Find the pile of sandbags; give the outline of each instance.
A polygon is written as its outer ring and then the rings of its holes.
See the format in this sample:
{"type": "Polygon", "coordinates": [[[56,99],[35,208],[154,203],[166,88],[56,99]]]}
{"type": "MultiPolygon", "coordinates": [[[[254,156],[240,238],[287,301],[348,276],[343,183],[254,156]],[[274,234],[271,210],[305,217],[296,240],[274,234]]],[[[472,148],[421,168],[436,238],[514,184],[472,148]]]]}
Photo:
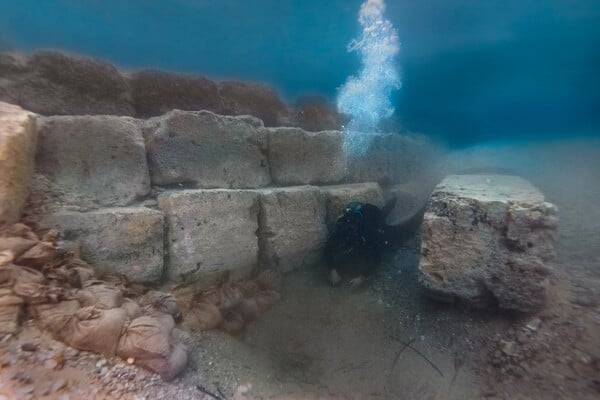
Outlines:
{"type": "Polygon", "coordinates": [[[280,299],[279,293],[281,284],[281,278],[278,272],[271,270],[265,270],[253,279],[237,283],[225,282],[218,283],[211,287],[205,288],[196,283],[181,285],[173,289],[173,293],[179,305],[183,319],[183,327],[188,330],[197,331],[219,328],[233,334],[241,332],[247,324],[255,320],[280,299]]]}
{"type": "Polygon", "coordinates": [[[77,257],[77,251],[71,251],[58,245],[58,232],[50,231],[40,240],[26,225],[16,224],[0,230],[0,333],[13,333],[17,331],[19,318],[26,315],[33,317],[40,327],[49,331],[60,340],[78,349],[131,359],[138,365],[160,374],[163,379],[170,380],[183,370],[187,361],[186,347],[173,339],[173,329],[180,314],[175,298],[170,294],[154,291],[149,291],[141,286],[130,284],[123,275],[110,274],[100,279],[95,279],[93,268],[77,257]]]}

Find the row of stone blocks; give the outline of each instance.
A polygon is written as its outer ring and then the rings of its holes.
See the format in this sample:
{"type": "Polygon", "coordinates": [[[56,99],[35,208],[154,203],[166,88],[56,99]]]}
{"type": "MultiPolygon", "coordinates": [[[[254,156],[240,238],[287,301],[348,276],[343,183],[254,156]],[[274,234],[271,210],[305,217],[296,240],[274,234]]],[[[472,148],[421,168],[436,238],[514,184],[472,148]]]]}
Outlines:
{"type": "Polygon", "coordinates": [[[341,133],[336,131],[312,133],[295,128],[264,128],[261,121],[252,117],[226,117],[207,112],[172,111],[163,116],[143,121],[128,117],[100,116],[82,116],[38,117],[12,105],[0,104],[0,224],[18,221],[30,186],[31,192],[27,213],[42,221],[46,227],[56,227],[66,233],[66,239],[80,242],[84,258],[104,269],[121,271],[136,281],[156,281],[164,275],[163,266],[166,260],[168,278],[177,282],[229,269],[246,273],[255,265],[274,266],[286,270],[312,261],[325,240],[327,218],[332,219],[347,201],[356,200],[381,204],[383,200],[379,183],[400,182],[426,169],[417,161],[419,150],[428,151],[426,143],[410,137],[391,135],[376,139],[371,151],[349,163],[344,155],[341,133]],[[353,179],[372,183],[351,185],[353,179]],[[314,184],[340,184],[316,188],[314,184]]]}
{"type": "Polygon", "coordinates": [[[343,147],[342,133],[338,131],[308,132],[298,128],[265,128],[260,120],[247,116],[236,117],[222,116],[206,111],[194,112],[174,110],[163,116],[143,121],[128,117],[104,116],[65,116],[43,117],[37,119],[39,142],[35,169],[52,182],[52,186],[43,189],[62,197],[63,203],[81,205],[84,197],[91,208],[129,205],[149,194],[152,186],[172,187],[178,185],[188,188],[221,188],[234,189],[279,186],[333,184],[344,182],[364,182],[397,183],[407,181],[425,169],[426,153],[432,149],[423,138],[395,135],[377,137],[370,152],[361,157],[347,159],[343,147]]]}
{"type": "Polygon", "coordinates": [[[211,189],[187,190],[165,192],[158,197],[158,210],[145,207],[127,207],[107,208],[86,212],[63,211],[45,216],[41,222],[43,227],[60,229],[66,240],[76,240],[80,246],[82,257],[104,271],[118,271],[138,282],[156,282],[165,276],[169,281],[176,282],[198,280],[211,281],[224,272],[229,271],[233,279],[247,277],[256,267],[277,268],[284,272],[318,261],[327,235],[328,226],[345,203],[351,200],[359,200],[381,205],[384,197],[378,183],[365,183],[323,187],[305,186],[251,190],[211,189]]]}

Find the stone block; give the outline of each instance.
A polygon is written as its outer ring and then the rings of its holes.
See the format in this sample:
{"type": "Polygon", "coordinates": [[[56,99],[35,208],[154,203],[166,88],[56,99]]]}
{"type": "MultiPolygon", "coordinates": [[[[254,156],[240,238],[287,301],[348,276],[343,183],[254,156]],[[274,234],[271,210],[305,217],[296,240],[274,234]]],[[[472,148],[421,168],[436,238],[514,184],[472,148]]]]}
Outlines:
{"type": "Polygon", "coordinates": [[[259,241],[260,253],[259,260],[262,268],[276,268],[283,272],[287,272],[299,267],[320,261],[327,234],[327,228],[325,222],[325,204],[324,197],[318,187],[309,186],[269,189],[264,189],[257,191],[260,195],[260,217],[259,241]]]}
{"type": "Polygon", "coordinates": [[[424,219],[421,251],[422,256],[419,268],[420,282],[433,294],[447,299],[458,298],[477,306],[497,305],[501,308],[529,312],[540,308],[545,302],[545,290],[550,269],[548,262],[554,255],[554,248],[557,225],[557,209],[553,204],[545,202],[543,194],[528,182],[516,176],[496,175],[449,175],[434,190],[424,219]]]}
{"type": "Polygon", "coordinates": [[[131,204],[137,199],[148,194],[150,190],[150,182],[146,159],[145,146],[140,121],[129,117],[101,116],[56,116],[38,118],[38,149],[36,157],[36,171],[49,179],[53,184],[54,190],[75,194],[72,199],[65,199],[66,203],[78,204],[78,195],[90,199],[99,206],[123,206],[131,204]]]}
{"type": "Polygon", "coordinates": [[[34,115],[10,104],[0,102],[0,225],[14,223],[19,220],[29,192],[29,185],[33,171],[37,136],[34,115]]]}
{"type": "Polygon", "coordinates": [[[331,229],[338,217],[342,214],[344,209],[348,203],[355,201],[372,204],[381,207],[384,205],[384,199],[382,191],[378,183],[372,182],[367,183],[347,184],[340,185],[324,186],[319,188],[325,196],[326,206],[326,222],[329,229],[331,229]]]}
{"type": "Polygon", "coordinates": [[[147,122],[146,134],[148,158],[152,183],[158,185],[169,185],[183,183],[200,188],[250,188],[266,186],[271,181],[266,153],[268,138],[260,120],[247,116],[234,117],[218,115],[208,111],[190,112],[175,110],[158,119],[153,119],[147,122]]]}
{"type": "Polygon", "coordinates": [[[308,132],[299,128],[270,128],[269,133],[269,159],[273,181],[278,185],[330,184],[340,182],[346,177],[347,171],[346,156],[343,149],[341,132],[335,131],[308,132]]]}
{"type": "Polygon", "coordinates": [[[256,234],[258,227],[258,194],[253,191],[218,189],[211,190],[187,190],[162,193],[158,199],[159,208],[165,213],[168,229],[167,239],[168,257],[168,277],[173,282],[191,281],[201,279],[207,281],[215,280],[224,272],[229,271],[234,279],[247,277],[257,264],[258,242],[256,234]]]}
{"type": "Polygon", "coordinates": [[[81,257],[95,268],[98,272],[116,272],[124,274],[133,282],[156,282],[160,280],[163,274],[164,254],[164,219],[161,212],[143,207],[128,207],[124,208],[107,208],[84,213],[67,211],[59,212],[45,216],[40,223],[41,227],[57,229],[62,232],[64,240],[75,242],[80,246],[81,257]]]}
{"type": "Polygon", "coordinates": [[[425,137],[416,135],[402,135],[394,133],[388,134],[375,135],[368,150],[364,154],[349,156],[348,161],[348,180],[352,182],[369,182],[373,181],[387,185],[397,183],[403,183],[431,173],[433,164],[437,163],[437,151],[425,137]]]}

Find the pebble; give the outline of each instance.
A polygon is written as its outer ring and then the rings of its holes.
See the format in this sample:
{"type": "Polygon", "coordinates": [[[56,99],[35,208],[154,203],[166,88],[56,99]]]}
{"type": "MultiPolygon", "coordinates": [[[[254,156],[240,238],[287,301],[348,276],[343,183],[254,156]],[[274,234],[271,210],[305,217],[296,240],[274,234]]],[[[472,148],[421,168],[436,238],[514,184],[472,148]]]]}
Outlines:
{"type": "Polygon", "coordinates": [[[64,379],[60,378],[53,383],[52,388],[52,392],[56,392],[66,387],[67,385],[67,381],[64,379]]]}
{"type": "Polygon", "coordinates": [[[71,347],[69,347],[65,349],[63,355],[67,358],[72,359],[78,356],[79,355],[79,351],[78,350],[71,347]]]}
{"type": "Polygon", "coordinates": [[[136,360],[132,357],[130,357],[126,360],[128,365],[129,363],[130,365],[134,363],[135,361],[136,360]]]}
{"type": "Polygon", "coordinates": [[[96,368],[101,368],[107,364],[107,360],[105,359],[100,359],[96,364],[96,368]]]}
{"type": "Polygon", "coordinates": [[[26,342],[28,343],[23,343],[21,346],[21,350],[29,352],[34,352],[38,350],[39,346],[37,344],[30,342],[26,342]]]}
{"type": "Polygon", "coordinates": [[[55,359],[49,359],[44,362],[44,367],[47,369],[54,369],[57,367],[58,363],[55,359]]]}
{"type": "Polygon", "coordinates": [[[27,386],[23,386],[17,390],[17,393],[21,396],[31,393],[34,391],[34,386],[32,385],[25,385],[27,386]]]}

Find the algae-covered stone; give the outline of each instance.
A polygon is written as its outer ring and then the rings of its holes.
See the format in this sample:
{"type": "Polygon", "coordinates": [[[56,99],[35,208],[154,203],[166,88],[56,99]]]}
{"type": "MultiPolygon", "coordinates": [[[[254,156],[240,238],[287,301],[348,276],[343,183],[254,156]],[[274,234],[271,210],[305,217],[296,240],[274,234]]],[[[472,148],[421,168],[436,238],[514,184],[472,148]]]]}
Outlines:
{"type": "Polygon", "coordinates": [[[342,144],[342,132],[336,131],[308,132],[299,128],[270,128],[269,133],[269,158],[272,176],[275,183],[282,186],[293,185],[338,183],[346,177],[347,171],[346,157],[342,144]]]}
{"type": "Polygon", "coordinates": [[[70,55],[52,51],[38,51],[27,57],[17,54],[0,54],[0,99],[14,103],[34,112],[44,115],[124,115],[131,116],[135,114],[128,85],[125,79],[114,66],[99,60],[86,57],[70,55]]]}
{"type": "Polygon", "coordinates": [[[326,218],[327,226],[331,229],[336,220],[342,213],[346,205],[351,202],[355,201],[372,204],[381,207],[384,205],[384,199],[382,191],[379,185],[375,182],[367,182],[369,183],[346,184],[341,185],[323,186],[319,189],[324,193],[326,201],[326,218]]]}
{"type": "Polygon", "coordinates": [[[85,213],[65,211],[45,216],[40,223],[42,227],[59,229],[62,233],[65,240],[74,242],[79,245],[82,259],[93,265],[95,269],[101,273],[114,271],[124,274],[133,282],[157,282],[163,275],[164,219],[161,212],[143,207],[128,207],[101,209],[85,213]]]}
{"type": "Polygon", "coordinates": [[[434,190],[424,218],[423,229],[422,256],[419,268],[421,282],[431,293],[444,298],[458,298],[478,306],[497,304],[500,308],[531,312],[541,307],[545,301],[545,290],[550,269],[548,262],[554,255],[554,248],[557,225],[557,209],[553,204],[545,202],[543,194],[528,182],[518,177],[501,175],[449,175],[434,190]]]}
{"type": "Polygon", "coordinates": [[[150,170],[152,183],[158,185],[166,185],[185,183],[201,188],[248,188],[267,186],[271,181],[266,151],[268,138],[260,120],[247,116],[234,117],[218,115],[208,111],[190,112],[175,110],[158,119],[154,118],[148,122],[146,137],[150,170]]]}
{"type": "MultiPolygon", "coordinates": [[[[137,198],[147,195],[150,190],[150,182],[146,159],[145,146],[140,121],[129,117],[101,116],[56,116],[38,118],[39,137],[38,152],[36,158],[36,170],[48,178],[55,186],[56,190],[75,193],[91,199],[100,206],[122,206],[132,204],[137,198]]],[[[70,201],[76,205],[77,196],[70,201]]]]}
{"type": "Polygon", "coordinates": [[[260,190],[260,220],[259,238],[261,267],[270,268],[276,268],[283,272],[287,272],[299,267],[313,263],[319,260],[327,235],[327,228],[325,222],[325,204],[324,197],[318,187],[309,186],[294,187],[260,190]]]}
{"type": "Polygon", "coordinates": [[[168,253],[168,276],[170,280],[177,282],[201,279],[208,281],[216,279],[225,271],[230,271],[234,279],[248,276],[257,263],[258,243],[256,232],[258,228],[258,193],[251,191],[219,189],[212,190],[187,190],[165,193],[158,197],[159,208],[165,213],[168,229],[167,243],[168,253]]]}
{"type": "Polygon", "coordinates": [[[0,102],[0,225],[18,222],[29,192],[29,183],[33,172],[37,133],[36,132],[34,115],[16,106],[6,103],[0,102]]]}

